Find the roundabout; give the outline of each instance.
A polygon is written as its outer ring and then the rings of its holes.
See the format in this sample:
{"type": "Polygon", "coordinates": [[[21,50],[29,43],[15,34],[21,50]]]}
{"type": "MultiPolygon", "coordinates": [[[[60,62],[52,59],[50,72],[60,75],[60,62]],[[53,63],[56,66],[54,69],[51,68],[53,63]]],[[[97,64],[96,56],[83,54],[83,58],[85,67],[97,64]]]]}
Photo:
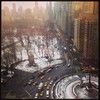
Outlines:
{"type": "Polygon", "coordinates": [[[91,78],[91,82],[92,86],[91,88],[88,87],[89,83],[88,79],[85,77],[83,77],[84,80],[82,81],[78,75],[72,75],[74,76],[70,75],[69,76],[67,75],[62,78],[56,81],[53,85],[51,91],[51,95],[52,99],[97,99],[98,97],[98,87],[97,89],[98,85],[98,82],[94,81],[94,77],[91,78]]]}

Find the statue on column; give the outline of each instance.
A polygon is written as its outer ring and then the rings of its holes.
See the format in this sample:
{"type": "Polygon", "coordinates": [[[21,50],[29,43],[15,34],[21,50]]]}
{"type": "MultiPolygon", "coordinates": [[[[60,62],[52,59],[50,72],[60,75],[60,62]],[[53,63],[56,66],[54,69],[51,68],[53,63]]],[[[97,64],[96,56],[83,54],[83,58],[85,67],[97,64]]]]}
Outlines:
{"type": "Polygon", "coordinates": [[[34,57],[34,56],[31,51],[30,53],[29,51],[28,56],[29,66],[33,66],[35,64],[34,57]]]}

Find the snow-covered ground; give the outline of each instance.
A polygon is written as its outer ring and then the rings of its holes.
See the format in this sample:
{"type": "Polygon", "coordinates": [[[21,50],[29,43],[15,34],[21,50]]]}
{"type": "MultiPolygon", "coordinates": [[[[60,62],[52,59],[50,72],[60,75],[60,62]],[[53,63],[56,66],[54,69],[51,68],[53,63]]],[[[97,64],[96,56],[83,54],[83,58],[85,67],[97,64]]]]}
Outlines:
{"type": "MultiPolygon", "coordinates": [[[[22,70],[24,71],[33,72],[46,67],[48,66],[48,60],[44,57],[47,53],[53,60],[50,64],[52,65],[62,63],[62,60],[55,60],[58,59],[61,57],[60,52],[57,48],[58,43],[57,45],[57,39],[55,38],[54,37],[53,42],[54,43],[50,42],[48,49],[47,48],[45,42],[43,42],[44,40],[43,36],[38,36],[40,37],[36,36],[33,38],[34,37],[30,37],[31,45],[31,49],[30,47],[29,52],[31,52],[34,56],[35,60],[34,58],[36,65],[37,63],[38,67],[33,67],[35,66],[29,67],[25,67],[27,66],[29,62],[27,61],[23,62],[16,66],[16,69],[22,70]],[[38,44],[42,44],[39,46],[38,48],[38,44]],[[42,46],[44,43],[44,47],[42,46]]],[[[22,47],[22,60],[28,59],[27,53],[25,47],[22,47]]],[[[17,54],[17,56],[20,60],[21,58],[20,52],[16,52],[17,54]]],[[[24,45],[28,44],[27,43],[23,37],[23,39],[24,45]]]]}
{"type": "Polygon", "coordinates": [[[33,73],[33,72],[38,70],[38,68],[36,67],[32,67],[34,66],[29,67],[28,64],[30,62],[26,61],[24,62],[23,62],[16,66],[16,69],[23,70],[24,71],[33,73]]]}

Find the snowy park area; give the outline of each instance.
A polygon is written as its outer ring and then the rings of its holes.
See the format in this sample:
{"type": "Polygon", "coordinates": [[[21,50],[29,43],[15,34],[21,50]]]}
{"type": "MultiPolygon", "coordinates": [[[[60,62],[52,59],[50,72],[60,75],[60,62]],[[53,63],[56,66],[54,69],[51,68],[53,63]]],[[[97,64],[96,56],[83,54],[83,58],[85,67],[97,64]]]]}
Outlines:
{"type": "MultiPolygon", "coordinates": [[[[34,65],[30,67],[28,65],[29,62],[28,59],[27,51],[26,51],[25,47],[22,47],[22,55],[21,54],[20,56],[20,52],[16,52],[17,54],[17,56],[20,60],[21,56],[22,56],[22,60],[27,60],[23,62],[22,62],[18,65],[15,67],[17,69],[29,72],[33,72],[32,73],[35,71],[39,70],[43,68],[48,67],[49,63],[50,65],[54,65],[59,64],[63,62],[64,61],[58,59],[61,57],[60,49],[59,51],[58,46],[59,48],[58,43],[56,38],[53,38],[53,39],[48,42],[50,42],[48,47],[47,49],[46,42],[45,40],[44,42],[44,37],[42,36],[36,36],[34,37],[30,37],[30,43],[31,41],[30,45],[31,45],[28,51],[31,52],[34,57],[34,60],[37,66],[34,67],[34,65]],[[49,60],[44,57],[47,55],[53,60],[51,62],[47,61],[49,60]]],[[[27,43],[27,42],[24,38],[23,36],[23,42],[25,46],[27,43]]]]}

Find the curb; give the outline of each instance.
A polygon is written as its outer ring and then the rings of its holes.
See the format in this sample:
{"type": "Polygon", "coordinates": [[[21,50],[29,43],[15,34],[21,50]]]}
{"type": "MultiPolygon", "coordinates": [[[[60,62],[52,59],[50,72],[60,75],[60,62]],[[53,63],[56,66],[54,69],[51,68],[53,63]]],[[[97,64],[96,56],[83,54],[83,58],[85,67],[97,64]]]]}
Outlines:
{"type": "Polygon", "coordinates": [[[71,74],[72,75],[68,74],[70,75],[65,75],[56,81],[53,85],[51,89],[52,93],[51,91],[51,98],[54,99],[55,99],[54,96],[54,91],[53,90],[57,83],[61,80],[67,77],[73,75],[71,74]]]}

